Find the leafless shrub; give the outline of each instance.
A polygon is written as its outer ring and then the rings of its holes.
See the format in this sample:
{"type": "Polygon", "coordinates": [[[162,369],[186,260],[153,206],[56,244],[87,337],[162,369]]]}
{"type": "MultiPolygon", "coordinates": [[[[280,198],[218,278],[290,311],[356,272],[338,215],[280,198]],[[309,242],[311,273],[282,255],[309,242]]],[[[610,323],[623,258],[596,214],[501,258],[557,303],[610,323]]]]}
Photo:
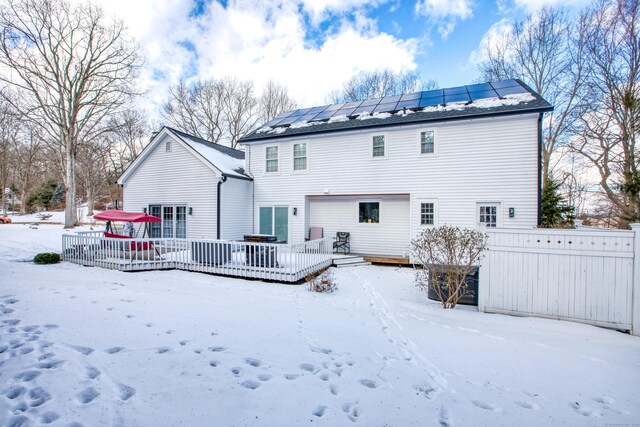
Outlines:
{"type": "Polygon", "coordinates": [[[311,278],[307,281],[306,286],[307,290],[313,292],[329,293],[334,292],[337,288],[337,284],[334,277],[332,270],[326,270],[319,275],[315,277],[311,278]]]}
{"type": "Polygon", "coordinates": [[[411,243],[411,253],[414,260],[416,285],[423,290],[428,291],[430,287],[437,295],[444,308],[453,308],[462,297],[470,293],[466,280],[468,274],[477,268],[477,262],[482,258],[482,253],[486,248],[488,235],[479,231],[444,225],[440,227],[432,228],[422,231],[411,243]]]}

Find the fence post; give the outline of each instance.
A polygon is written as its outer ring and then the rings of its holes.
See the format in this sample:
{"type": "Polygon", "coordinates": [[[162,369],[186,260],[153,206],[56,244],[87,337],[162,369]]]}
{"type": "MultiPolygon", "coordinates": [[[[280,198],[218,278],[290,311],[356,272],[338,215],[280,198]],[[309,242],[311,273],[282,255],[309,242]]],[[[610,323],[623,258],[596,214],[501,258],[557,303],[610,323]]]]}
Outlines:
{"type": "Polygon", "coordinates": [[[633,272],[632,295],[632,328],[631,332],[633,335],[640,336],[640,223],[635,223],[630,225],[633,232],[634,230],[634,251],[633,272]]]}
{"type": "Polygon", "coordinates": [[[489,293],[490,279],[489,262],[487,258],[490,256],[490,251],[488,250],[490,235],[487,231],[488,238],[487,241],[487,248],[484,252],[483,257],[480,259],[478,267],[479,267],[478,286],[478,312],[485,312],[486,302],[486,297],[489,293]]]}

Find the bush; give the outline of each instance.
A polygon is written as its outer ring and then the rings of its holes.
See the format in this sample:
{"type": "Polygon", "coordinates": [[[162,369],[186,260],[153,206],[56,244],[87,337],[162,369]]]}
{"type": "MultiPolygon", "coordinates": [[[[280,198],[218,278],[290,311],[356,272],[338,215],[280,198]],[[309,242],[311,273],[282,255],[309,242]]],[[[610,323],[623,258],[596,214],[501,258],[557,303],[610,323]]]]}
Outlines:
{"type": "Polygon", "coordinates": [[[332,270],[326,270],[318,276],[308,279],[306,286],[308,291],[315,292],[330,293],[337,290],[337,286],[332,270]]]}
{"type": "Polygon", "coordinates": [[[428,292],[430,287],[434,291],[444,308],[453,308],[461,298],[471,292],[468,288],[467,277],[476,267],[477,263],[482,258],[482,252],[486,249],[487,235],[478,231],[445,225],[440,227],[428,229],[419,234],[411,243],[411,253],[414,260],[417,286],[428,292]]]}
{"type": "Polygon", "coordinates": [[[34,257],[33,262],[37,264],[52,264],[59,263],[61,258],[59,254],[55,253],[42,253],[38,254],[34,257]]]}

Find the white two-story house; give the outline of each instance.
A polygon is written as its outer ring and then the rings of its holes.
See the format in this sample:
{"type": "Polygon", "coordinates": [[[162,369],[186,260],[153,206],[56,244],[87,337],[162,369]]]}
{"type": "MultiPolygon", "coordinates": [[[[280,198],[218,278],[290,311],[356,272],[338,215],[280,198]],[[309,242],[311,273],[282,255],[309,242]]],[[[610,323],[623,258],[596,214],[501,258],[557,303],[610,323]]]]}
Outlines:
{"type": "Polygon", "coordinates": [[[253,232],[278,235],[279,240],[303,242],[310,227],[323,227],[325,237],[341,231],[350,233],[351,252],[392,257],[407,257],[411,239],[425,228],[446,224],[464,227],[534,227],[540,222],[540,184],[541,122],[543,113],[552,109],[551,105],[518,80],[498,82],[479,84],[292,111],[280,115],[240,140],[245,145],[246,171],[253,179],[253,232]]]}
{"type": "Polygon", "coordinates": [[[507,80],[289,111],[266,123],[241,139],[243,152],[216,145],[169,128],[163,129],[119,180],[124,189],[124,209],[147,212],[163,217],[163,224],[155,229],[153,237],[177,237],[215,239],[240,239],[245,234],[256,233],[276,235],[279,241],[291,243],[304,242],[311,227],[323,227],[324,237],[335,236],[336,232],[350,232],[351,253],[407,258],[411,239],[425,228],[446,224],[464,227],[532,227],[539,224],[541,132],[543,113],[552,110],[552,106],[520,81],[507,80]]]}

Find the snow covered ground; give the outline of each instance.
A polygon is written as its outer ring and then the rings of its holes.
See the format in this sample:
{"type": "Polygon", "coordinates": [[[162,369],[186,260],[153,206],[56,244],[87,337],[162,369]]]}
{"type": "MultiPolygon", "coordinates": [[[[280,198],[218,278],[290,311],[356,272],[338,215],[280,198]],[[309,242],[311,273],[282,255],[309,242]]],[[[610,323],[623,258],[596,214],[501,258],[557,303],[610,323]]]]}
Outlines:
{"type": "MultiPolygon", "coordinates": [[[[8,212],[8,217],[11,218],[13,223],[37,223],[60,224],[64,223],[65,211],[47,211],[31,214],[21,214],[14,212],[8,212]],[[40,214],[50,215],[50,217],[44,220],[40,218],[40,214]]],[[[78,221],[83,224],[88,223],[94,223],[93,218],[91,217],[87,217],[87,208],[86,204],[84,204],[77,209],[78,221]]],[[[95,214],[101,211],[94,211],[95,214]]]]}
{"type": "Polygon", "coordinates": [[[474,308],[441,309],[412,284],[412,270],[372,266],[335,270],[339,290],[333,294],[312,294],[300,286],[274,284],[177,271],[124,273],[63,263],[40,267],[27,261],[40,251],[60,251],[61,226],[43,225],[36,229],[16,224],[0,227],[0,425],[114,426],[286,426],[309,425],[344,426],[603,426],[640,424],[640,339],[622,333],[569,322],[476,313],[474,308]]]}

